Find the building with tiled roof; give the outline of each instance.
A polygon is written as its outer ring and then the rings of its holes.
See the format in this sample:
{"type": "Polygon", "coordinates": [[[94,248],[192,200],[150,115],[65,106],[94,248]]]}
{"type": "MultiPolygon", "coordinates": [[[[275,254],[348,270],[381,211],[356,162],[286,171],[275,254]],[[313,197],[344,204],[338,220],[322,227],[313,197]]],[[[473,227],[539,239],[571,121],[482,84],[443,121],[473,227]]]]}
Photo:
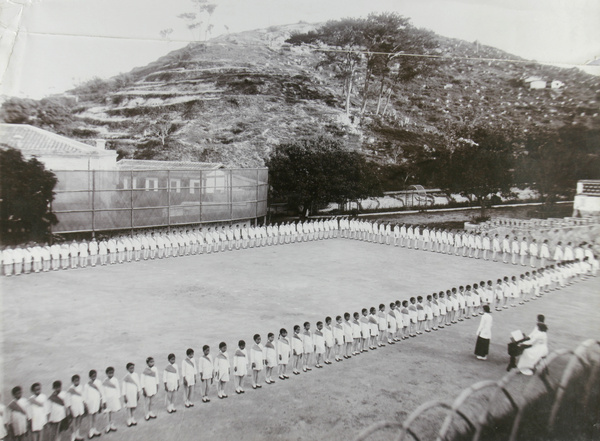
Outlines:
{"type": "Polygon", "coordinates": [[[186,170],[214,170],[224,168],[223,164],[219,163],[196,162],[182,161],[170,161],[148,160],[143,160],[121,159],[116,165],[118,170],[124,171],[129,170],[171,170],[175,171],[186,170]]]}
{"type": "Polygon", "coordinates": [[[117,152],[112,150],[105,150],[103,140],[98,140],[97,145],[93,146],[29,125],[18,124],[0,124],[0,148],[13,148],[21,151],[25,158],[35,157],[44,164],[47,169],[54,170],[100,170],[115,169],[117,161],[117,152]]]}

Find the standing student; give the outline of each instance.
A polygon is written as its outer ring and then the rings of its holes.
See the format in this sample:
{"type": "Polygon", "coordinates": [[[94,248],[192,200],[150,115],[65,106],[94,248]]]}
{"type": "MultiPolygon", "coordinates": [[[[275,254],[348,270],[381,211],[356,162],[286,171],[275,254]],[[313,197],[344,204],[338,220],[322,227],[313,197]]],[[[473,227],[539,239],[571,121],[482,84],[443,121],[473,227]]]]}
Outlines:
{"type": "Polygon", "coordinates": [[[218,398],[222,399],[228,397],[224,390],[226,384],[230,378],[231,369],[229,359],[227,353],[227,346],[225,342],[221,342],[219,345],[219,354],[215,358],[215,366],[214,370],[217,383],[218,398]]]}
{"type": "Polygon", "coordinates": [[[48,398],[48,420],[53,441],[60,441],[62,432],[66,431],[68,424],[67,416],[68,414],[68,409],[66,403],[66,393],[62,391],[62,381],[57,380],[52,383],[53,393],[48,398]]]}
{"type": "Polygon", "coordinates": [[[188,348],[186,352],[186,357],[183,361],[181,367],[181,375],[183,383],[184,389],[184,396],[185,398],[184,405],[186,408],[193,407],[192,397],[196,380],[198,370],[196,364],[194,357],[194,349],[188,348]]]}
{"type": "Polygon", "coordinates": [[[430,330],[437,331],[438,329],[438,321],[440,314],[440,307],[438,299],[438,294],[434,292],[431,296],[427,296],[427,299],[430,305],[431,310],[432,314],[430,326],[431,326],[430,330]]]}
{"type": "Polygon", "coordinates": [[[316,328],[317,328],[313,334],[314,349],[316,358],[315,363],[315,368],[323,368],[322,364],[325,351],[325,340],[323,330],[323,324],[321,321],[317,321],[316,328]]]}
{"type": "Polygon", "coordinates": [[[23,441],[27,438],[28,426],[28,418],[27,414],[28,402],[22,395],[22,388],[19,386],[14,386],[11,392],[14,399],[9,403],[8,408],[7,424],[9,433],[14,440],[23,441]]]}
{"type": "Polygon", "coordinates": [[[415,296],[410,298],[410,303],[408,306],[408,310],[410,319],[409,336],[414,338],[417,334],[418,313],[416,304],[416,300],[415,296]]]}
{"type": "Polygon", "coordinates": [[[72,418],[72,425],[73,425],[71,441],[82,441],[83,439],[80,434],[82,418],[83,418],[85,411],[83,396],[83,389],[80,383],[80,376],[76,374],[71,377],[71,385],[67,391],[66,396],[66,403],[68,411],[72,418]]]}
{"type": "Polygon", "coordinates": [[[362,334],[361,327],[359,319],[361,315],[356,311],[353,315],[353,319],[351,323],[352,329],[353,344],[352,351],[352,355],[357,355],[361,353],[361,342],[362,334]]]}
{"type": "Polygon", "coordinates": [[[148,357],[146,360],[146,366],[140,377],[140,384],[144,398],[145,397],[145,421],[156,418],[156,414],[152,410],[153,401],[158,391],[159,377],[157,368],[154,366],[155,362],[153,357],[148,357]]]}
{"type": "Polygon", "coordinates": [[[344,331],[342,323],[342,317],[338,315],[336,318],[336,323],[333,328],[333,335],[336,347],[335,350],[335,359],[337,362],[342,361],[341,355],[343,354],[344,342],[345,344],[344,337],[344,331]]]}
{"type": "Polygon", "coordinates": [[[518,260],[520,253],[520,243],[517,237],[515,235],[511,243],[511,253],[512,255],[511,262],[514,266],[518,264],[518,260]]]}
{"type": "Polygon", "coordinates": [[[446,322],[447,308],[447,301],[444,296],[444,291],[440,291],[437,295],[438,304],[439,310],[439,321],[438,328],[443,329],[446,322]]]}
{"type": "Polygon", "coordinates": [[[266,361],[264,348],[261,343],[261,337],[258,333],[253,336],[254,343],[250,351],[250,360],[252,371],[252,385],[253,389],[261,388],[262,386],[259,382],[259,376],[263,369],[265,365],[266,361]]]}
{"type": "MultiPolygon", "coordinates": [[[[387,320],[385,311],[385,307],[384,303],[379,305],[379,310],[377,314],[378,324],[378,332],[379,330],[378,336],[377,343],[378,341],[377,347],[381,347],[385,346],[383,342],[387,331],[387,320]]],[[[409,247],[410,249],[410,244],[409,247]]]]}
{"type": "Polygon", "coordinates": [[[27,416],[31,433],[31,441],[41,441],[44,428],[47,423],[47,419],[49,408],[46,395],[40,392],[42,389],[40,383],[34,383],[31,387],[31,392],[34,394],[28,399],[27,416]]]}
{"type": "Polygon", "coordinates": [[[509,262],[509,258],[511,251],[511,246],[510,237],[507,233],[504,238],[502,242],[503,263],[507,264],[509,262]]]}
{"type": "MultiPolygon", "coordinates": [[[[236,394],[241,394],[245,392],[242,386],[243,380],[247,373],[247,365],[248,367],[247,355],[245,347],[246,345],[244,340],[240,340],[233,359],[234,373],[234,385],[236,394]]],[[[252,243],[251,247],[255,246],[252,243]]]]}
{"type": "Polygon", "coordinates": [[[387,320],[387,340],[388,344],[394,344],[397,340],[396,336],[397,330],[396,311],[395,310],[396,306],[396,302],[391,302],[390,305],[390,310],[389,310],[386,318],[387,320]]]}
{"type": "Polygon", "coordinates": [[[100,436],[102,434],[96,429],[97,417],[101,410],[103,403],[103,398],[102,385],[97,376],[96,370],[90,370],[89,375],[89,380],[85,385],[83,389],[83,399],[86,410],[91,419],[89,432],[88,433],[88,438],[92,438],[96,436],[100,436]]]}
{"type": "Polygon", "coordinates": [[[496,233],[493,238],[492,241],[492,258],[493,262],[497,262],[497,257],[501,250],[500,240],[498,234],[496,233]]]}
{"type": "Polygon", "coordinates": [[[115,371],[113,367],[107,367],[105,371],[107,377],[102,384],[104,393],[104,405],[108,420],[107,426],[105,430],[107,434],[112,431],[118,431],[112,419],[114,413],[120,411],[121,407],[121,396],[119,383],[114,376],[115,371]]]}
{"type": "Polygon", "coordinates": [[[180,374],[176,362],[176,355],[172,353],[168,355],[168,363],[163,372],[163,382],[166,394],[167,408],[167,413],[174,413],[176,410],[174,402],[175,398],[175,393],[179,390],[180,384],[180,374]]]}
{"type": "Polygon", "coordinates": [[[482,317],[478,328],[476,333],[477,337],[476,347],[474,352],[478,360],[486,360],[489,352],[489,346],[492,334],[492,330],[493,318],[492,318],[489,305],[484,305],[483,309],[484,313],[482,317]]]}
{"type": "Polygon", "coordinates": [[[198,369],[202,386],[202,402],[210,402],[208,395],[210,385],[213,383],[214,373],[214,368],[213,361],[210,355],[210,347],[207,345],[203,345],[203,355],[199,358],[198,365],[198,369]]]}
{"type": "Polygon", "coordinates": [[[432,329],[433,315],[432,301],[433,299],[431,295],[428,295],[423,304],[424,309],[425,313],[425,332],[431,332],[432,329]]]}
{"type": "Polygon", "coordinates": [[[282,380],[288,379],[290,377],[286,375],[287,365],[289,362],[291,352],[290,343],[287,338],[287,329],[281,328],[277,342],[276,349],[277,349],[278,365],[279,366],[278,370],[279,378],[282,380]]]}
{"type": "Polygon", "coordinates": [[[300,335],[300,325],[295,325],[293,329],[294,334],[292,338],[292,344],[291,344],[293,363],[293,374],[298,375],[300,374],[299,369],[302,358],[303,348],[303,343],[302,339],[300,335]]]}
{"type": "Polygon", "coordinates": [[[370,323],[367,308],[363,308],[361,312],[363,314],[360,318],[361,336],[362,338],[361,343],[361,347],[360,352],[367,352],[370,347],[370,323]]]}
{"type": "Polygon", "coordinates": [[[325,320],[325,325],[323,329],[323,334],[325,346],[325,350],[324,361],[325,364],[330,364],[332,363],[330,359],[332,351],[334,348],[334,342],[333,331],[331,323],[332,323],[332,318],[328,316],[325,320]]]}
{"type": "Polygon", "coordinates": [[[543,268],[545,267],[547,262],[550,258],[550,251],[548,241],[546,238],[541,245],[540,248],[539,253],[540,263],[540,267],[543,268]]]}
{"type": "Polygon", "coordinates": [[[304,328],[301,336],[302,340],[303,347],[302,351],[303,365],[303,371],[306,372],[312,370],[309,366],[311,357],[314,352],[314,345],[312,333],[310,331],[310,323],[306,321],[303,325],[304,328]]]}
{"type": "Polygon", "coordinates": [[[539,252],[537,242],[534,238],[529,245],[529,250],[530,261],[529,263],[532,268],[536,268],[536,261],[539,252]]]}
{"type": "Polygon", "coordinates": [[[351,358],[350,354],[354,343],[353,332],[350,313],[346,312],[344,315],[344,321],[343,325],[344,333],[345,348],[345,352],[343,357],[347,359],[351,358]]]}
{"type": "Polygon", "coordinates": [[[416,334],[419,335],[423,334],[424,327],[426,318],[425,311],[423,303],[423,298],[422,296],[418,296],[416,306],[415,304],[417,311],[417,329],[416,334]]]}
{"type": "Polygon", "coordinates": [[[274,333],[268,333],[267,340],[264,347],[265,355],[265,364],[266,368],[265,377],[266,377],[265,382],[267,384],[274,384],[275,382],[272,378],[273,369],[277,366],[277,353],[274,341],[274,333]]]}

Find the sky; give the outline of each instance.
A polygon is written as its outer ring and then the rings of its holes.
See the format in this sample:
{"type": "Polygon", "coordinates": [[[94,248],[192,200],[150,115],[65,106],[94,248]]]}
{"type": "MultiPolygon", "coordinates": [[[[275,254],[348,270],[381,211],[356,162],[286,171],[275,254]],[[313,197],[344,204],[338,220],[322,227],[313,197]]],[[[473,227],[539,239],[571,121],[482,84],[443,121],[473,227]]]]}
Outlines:
{"type": "MultiPolygon", "coordinates": [[[[193,38],[178,14],[194,10],[192,0],[0,0],[0,95],[38,98],[62,92],[95,77],[107,78],[153,61],[171,51],[183,47],[193,38]],[[173,29],[168,41],[161,38],[160,30],[173,29]]],[[[211,20],[214,26],[212,36],[299,22],[316,23],[348,17],[364,17],[373,12],[392,11],[411,18],[414,25],[430,29],[441,35],[490,45],[521,57],[548,63],[563,63],[567,65],[582,65],[600,56],[600,0],[208,0],[217,5],[211,20]]]]}

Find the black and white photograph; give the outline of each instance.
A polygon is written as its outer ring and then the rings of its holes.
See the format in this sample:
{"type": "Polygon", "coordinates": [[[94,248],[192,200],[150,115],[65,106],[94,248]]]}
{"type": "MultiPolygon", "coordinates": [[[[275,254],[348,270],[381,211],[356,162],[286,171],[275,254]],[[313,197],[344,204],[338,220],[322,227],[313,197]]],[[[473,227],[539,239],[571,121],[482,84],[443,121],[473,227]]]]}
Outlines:
{"type": "Polygon", "coordinates": [[[338,441],[590,441],[600,439],[600,2],[587,0],[0,0],[0,441],[78,441],[98,438],[108,441],[307,441],[316,439],[338,441]]]}

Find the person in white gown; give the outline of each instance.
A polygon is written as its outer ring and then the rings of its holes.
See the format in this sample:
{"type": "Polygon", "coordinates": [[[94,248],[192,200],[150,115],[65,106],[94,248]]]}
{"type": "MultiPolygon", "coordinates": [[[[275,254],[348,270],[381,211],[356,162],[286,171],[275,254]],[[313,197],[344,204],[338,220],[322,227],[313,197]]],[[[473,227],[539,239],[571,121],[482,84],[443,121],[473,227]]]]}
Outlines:
{"type": "Polygon", "coordinates": [[[538,323],[536,329],[531,334],[528,341],[526,343],[527,347],[523,352],[518,361],[517,367],[522,374],[527,375],[533,375],[535,366],[539,360],[548,355],[547,332],[548,327],[543,323],[538,323]]]}

